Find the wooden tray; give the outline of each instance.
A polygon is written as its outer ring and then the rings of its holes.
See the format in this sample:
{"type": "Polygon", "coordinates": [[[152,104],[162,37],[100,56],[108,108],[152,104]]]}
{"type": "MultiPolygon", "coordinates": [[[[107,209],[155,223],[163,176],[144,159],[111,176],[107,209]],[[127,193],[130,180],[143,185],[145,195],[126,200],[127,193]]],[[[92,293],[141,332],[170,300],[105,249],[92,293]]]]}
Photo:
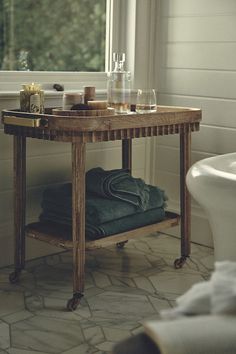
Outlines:
{"type": "MultiPolygon", "coordinates": [[[[118,114],[95,116],[78,116],[78,111],[75,111],[76,116],[71,116],[69,117],[61,114],[49,114],[48,110],[43,114],[38,114],[16,111],[3,110],[2,115],[2,122],[7,126],[26,126],[34,128],[40,133],[40,130],[44,130],[43,134],[51,134],[52,131],[77,132],[105,132],[125,130],[133,130],[135,131],[150,128],[167,128],[172,133],[178,132],[182,124],[190,124],[192,130],[198,130],[201,117],[201,110],[193,108],[169,107],[157,106],[157,112],[141,114],[134,113],[126,114],[118,114]]],[[[141,136],[151,136],[157,134],[145,134],[141,136]]],[[[136,138],[136,133],[131,136],[136,138]]],[[[11,134],[9,129],[7,133],[11,134]]],[[[138,136],[141,137],[140,133],[138,136]]]]}
{"type": "Polygon", "coordinates": [[[96,109],[78,110],[64,110],[60,109],[56,108],[58,109],[52,109],[52,114],[61,116],[65,116],[69,118],[72,117],[84,117],[88,118],[88,117],[107,116],[111,116],[115,115],[115,110],[114,108],[100,109],[96,109]]]}

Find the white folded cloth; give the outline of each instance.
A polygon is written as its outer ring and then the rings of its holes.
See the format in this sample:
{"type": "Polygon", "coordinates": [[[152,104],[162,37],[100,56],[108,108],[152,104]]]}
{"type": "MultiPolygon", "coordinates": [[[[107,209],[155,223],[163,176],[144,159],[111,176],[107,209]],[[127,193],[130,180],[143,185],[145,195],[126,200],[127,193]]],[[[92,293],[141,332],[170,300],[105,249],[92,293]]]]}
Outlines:
{"type": "Polygon", "coordinates": [[[183,295],[176,299],[176,308],[161,311],[162,318],[167,319],[172,319],[188,315],[200,315],[212,313],[213,314],[236,314],[236,262],[224,261],[224,262],[215,262],[215,270],[209,281],[201,282],[194,285],[183,295]]]}
{"type": "Polygon", "coordinates": [[[172,309],[161,310],[161,317],[167,319],[172,319],[186,315],[210,314],[210,307],[211,303],[210,300],[210,296],[212,289],[212,285],[208,282],[202,282],[194,285],[184,294],[176,299],[176,307],[172,309]]]}
{"type": "Polygon", "coordinates": [[[159,347],[162,354],[236,354],[236,262],[225,261],[215,263],[215,269],[209,281],[198,283],[192,286],[192,288],[177,299],[175,308],[161,311],[162,320],[148,322],[143,324],[145,331],[159,347]]]}
{"type": "Polygon", "coordinates": [[[210,281],[212,285],[211,300],[211,312],[217,314],[223,313],[224,314],[236,314],[236,262],[231,262],[216,262],[215,267],[215,271],[212,276],[210,281]]]}

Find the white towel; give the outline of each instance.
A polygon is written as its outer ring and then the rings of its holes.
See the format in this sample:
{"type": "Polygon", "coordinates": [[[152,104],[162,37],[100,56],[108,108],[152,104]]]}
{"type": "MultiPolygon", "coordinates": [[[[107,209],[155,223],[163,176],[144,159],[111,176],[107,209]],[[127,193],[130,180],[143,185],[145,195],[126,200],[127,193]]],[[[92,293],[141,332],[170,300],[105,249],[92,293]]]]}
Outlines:
{"type": "Polygon", "coordinates": [[[236,314],[236,262],[224,261],[226,262],[216,262],[215,267],[215,271],[211,278],[212,289],[211,296],[211,312],[215,314],[236,314]]]}
{"type": "Polygon", "coordinates": [[[161,311],[162,320],[148,322],[143,324],[145,331],[159,347],[162,354],[236,354],[236,262],[225,261],[225,262],[215,262],[215,270],[212,275],[210,280],[196,284],[188,291],[177,299],[175,308],[161,311]]]}
{"type": "Polygon", "coordinates": [[[211,313],[216,314],[236,314],[236,262],[224,261],[224,262],[215,262],[215,270],[210,280],[193,285],[188,291],[177,299],[175,308],[161,311],[162,318],[167,319],[172,319],[188,315],[202,315],[211,313]]]}
{"type": "Polygon", "coordinates": [[[212,284],[208,281],[204,282],[198,283],[192,286],[189,291],[184,294],[176,299],[177,306],[172,309],[162,310],[161,313],[162,318],[168,319],[172,319],[187,315],[191,315],[208,314],[210,313],[210,308],[211,304],[210,300],[210,296],[212,289],[212,284]]]}

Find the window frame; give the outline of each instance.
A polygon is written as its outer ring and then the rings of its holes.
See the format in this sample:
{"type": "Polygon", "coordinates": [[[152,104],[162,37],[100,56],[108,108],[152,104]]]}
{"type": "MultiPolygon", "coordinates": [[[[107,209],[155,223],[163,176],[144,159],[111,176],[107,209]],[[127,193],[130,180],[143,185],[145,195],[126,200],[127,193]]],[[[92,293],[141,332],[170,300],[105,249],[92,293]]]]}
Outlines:
{"type": "Polygon", "coordinates": [[[104,89],[106,81],[107,61],[107,54],[109,50],[108,46],[111,41],[107,39],[112,37],[110,32],[112,32],[112,28],[110,26],[111,20],[110,16],[113,16],[113,0],[106,0],[106,37],[105,60],[105,72],[75,72],[67,71],[69,72],[57,71],[54,72],[50,71],[6,71],[0,70],[0,93],[7,93],[9,94],[18,91],[22,83],[27,82],[36,82],[41,83],[45,90],[49,91],[53,90],[53,84],[58,83],[65,86],[63,87],[69,90],[78,88],[78,83],[84,85],[88,85],[93,83],[99,89],[104,89]]]}
{"type": "Polygon", "coordinates": [[[112,53],[116,51],[127,53],[127,63],[126,68],[131,71],[133,79],[133,88],[148,86],[155,87],[155,64],[156,32],[157,28],[156,19],[159,10],[160,0],[106,0],[106,37],[105,60],[105,72],[58,72],[36,71],[0,71],[0,95],[9,95],[18,93],[22,83],[27,82],[37,82],[42,84],[44,89],[49,92],[56,92],[53,88],[53,84],[58,83],[64,85],[65,90],[71,90],[81,88],[85,85],[93,85],[99,90],[106,90],[107,72],[111,70],[112,64],[112,53]],[[140,56],[140,53],[145,53],[145,55],[140,56]]]}

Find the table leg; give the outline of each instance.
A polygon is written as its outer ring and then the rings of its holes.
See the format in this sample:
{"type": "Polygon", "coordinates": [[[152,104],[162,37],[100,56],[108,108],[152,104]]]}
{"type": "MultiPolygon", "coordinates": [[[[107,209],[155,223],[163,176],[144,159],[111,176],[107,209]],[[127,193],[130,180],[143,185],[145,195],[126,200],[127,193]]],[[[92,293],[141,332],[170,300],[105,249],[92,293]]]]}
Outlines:
{"type": "Polygon", "coordinates": [[[72,311],[76,309],[80,301],[83,296],[84,288],[85,254],[85,169],[86,149],[86,145],[83,143],[72,143],[72,228],[73,250],[73,296],[69,301],[68,299],[67,308],[68,310],[72,311]]]}
{"type": "MultiPolygon", "coordinates": [[[[122,168],[125,169],[129,170],[130,174],[132,173],[132,139],[130,138],[131,139],[126,139],[122,140],[122,168]]],[[[122,249],[128,241],[127,239],[126,241],[120,242],[116,244],[117,248],[122,249]]]]}
{"type": "Polygon", "coordinates": [[[131,174],[132,170],[132,139],[125,139],[123,140],[122,141],[122,168],[124,169],[128,169],[130,172],[131,174]]]}
{"type": "Polygon", "coordinates": [[[14,175],[14,244],[15,242],[14,258],[15,270],[10,274],[9,279],[11,283],[18,282],[21,271],[25,265],[25,219],[26,197],[26,138],[19,136],[13,136],[13,153],[14,175]]]}
{"type": "Polygon", "coordinates": [[[191,198],[186,185],[186,175],[190,167],[191,159],[191,131],[185,127],[180,133],[180,199],[181,221],[181,257],[178,259],[176,259],[174,264],[176,268],[180,268],[183,266],[190,254],[191,248],[190,242],[191,238],[191,198]]]}

